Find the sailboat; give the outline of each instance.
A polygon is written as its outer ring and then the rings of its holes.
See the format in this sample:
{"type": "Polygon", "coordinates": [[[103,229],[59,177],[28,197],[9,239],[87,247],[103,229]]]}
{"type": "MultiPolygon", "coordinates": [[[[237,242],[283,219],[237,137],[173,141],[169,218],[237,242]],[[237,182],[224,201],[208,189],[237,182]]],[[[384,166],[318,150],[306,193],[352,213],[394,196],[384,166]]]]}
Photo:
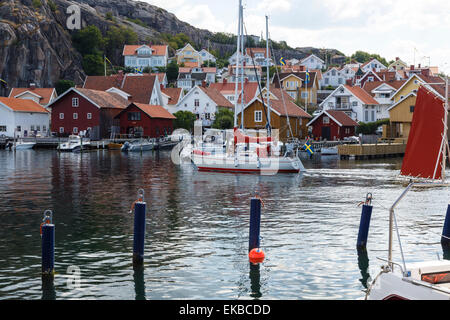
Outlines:
{"type": "MultiPolygon", "coordinates": [[[[305,170],[305,169],[298,155],[291,146],[287,145],[287,150],[283,155],[279,154],[280,150],[280,142],[274,140],[271,135],[270,116],[271,112],[270,103],[270,93],[269,68],[267,67],[267,98],[260,97],[267,103],[267,132],[264,136],[256,137],[247,135],[238,128],[237,110],[241,110],[241,123],[242,129],[244,123],[243,119],[244,113],[244,71],[240,72],[243,64],[240,55],[244,56],[243,43],[243,33],[244,29],[242,0],[239,0],[239,15],[237,45],[235,98],[234,129],[233,136],[227,136],[227,145],[226,152],[216,153],[206,152],[200,149],[194,149],[192,155],[192,160],[199,171],[212,171],[242,173],[258,173],[270,175],[281,173],[298,173],[305,170]],[[241,89],[238,93],[239,81],[241,81],[241,89]]],[[[267,66],[269,65],[269,41],[267,41],[267,66]]],[[[268,28],[268,21],[267,24],[267,39],[269,39],[268,28]]]]}
{"type": "Polygon", "coordinates": [[[411,182],[390,208],[389,223],[388,258],[384,260],[386,264],[381,267],[381,271],[369,287],[366,293],[366,299],[371,300],[450,300],[450,261],[442,260],[420,262],[407,264],[403,252],[394,209],[413,187],[424,187],[449,186],[445,181],[445,169],[449,150],[447,133],[448,129],[447,123],[448,113],[448,77],[445,82],[445,95],[444,102],[441,95],[437,95],[429,84],[423,85],[418,89],[411,130],[401,171],[402,176],[411,177],[418,182],[411,182]],[[393,255],[394,226],[396,230],[401,256],[401,263],[394,262],[393,255]]]}

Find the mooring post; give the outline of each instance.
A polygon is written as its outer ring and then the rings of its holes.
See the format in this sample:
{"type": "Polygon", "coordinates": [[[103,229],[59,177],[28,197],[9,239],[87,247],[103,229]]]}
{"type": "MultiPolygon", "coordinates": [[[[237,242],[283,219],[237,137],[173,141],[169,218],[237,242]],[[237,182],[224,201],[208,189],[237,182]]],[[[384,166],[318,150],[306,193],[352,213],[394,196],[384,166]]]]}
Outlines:
{"type": "Polygon", "coordinates": [[[360,250],[365,250],[366,248],[369,231],[372,212],[373,208],[371,204],[372,199],[372,195],[370,192],[366,197],[366,201],[362,203],[363,205],[360,223],[358,236],[357,243],[357,249],[360,250]]]}
{"type": "Polygon", "coordinates": [[[441,240],[441,244],[445,252],[450,250],[450,205],[448,205],[448,207],[447,211],[444,225],[441,240]]]}
{"type": "Polygon", "coordinates": [[[46,210],[44,214],[43,222],[41,223],[42,249],[42,274],[43,278],[53,278],[54,274],[54,256],[55,234],[55,226],[52,222],[52,211],[46,210]]]}
{"type": "Polygon", "coordinates": [[[134,231],[133,254],[133,264],[135,267],[143,264],[144,256],[145,229],[146,225],[146,204],[144,201],[144,190],[140,189],[138,192],[138,200],[134,204],[134,231]]]}
{"type": "Polygon", "coordinates": [[[260,248],[260,232],[261,210],[261,200],[258,198],[254,198],[252,199],[251,200],[250,217],[249,240],[249,252],[254,249],[260,248]]]}

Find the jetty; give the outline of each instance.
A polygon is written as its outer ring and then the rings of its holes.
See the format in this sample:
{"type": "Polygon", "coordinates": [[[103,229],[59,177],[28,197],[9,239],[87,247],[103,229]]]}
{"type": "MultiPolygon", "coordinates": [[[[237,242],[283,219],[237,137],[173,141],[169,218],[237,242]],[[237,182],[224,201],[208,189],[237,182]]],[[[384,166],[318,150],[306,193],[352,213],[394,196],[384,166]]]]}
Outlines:
{"type": "Polygon", "coordinates": [[[384,143],[382,144],[365,144],[343,145],[338,146],[338,153],[341,159],[348,159],[353,157],[357,160],[368,159],[382,158],[391,157],[399,157],[404,156],[407,144],[390,144],[384,143]]]}

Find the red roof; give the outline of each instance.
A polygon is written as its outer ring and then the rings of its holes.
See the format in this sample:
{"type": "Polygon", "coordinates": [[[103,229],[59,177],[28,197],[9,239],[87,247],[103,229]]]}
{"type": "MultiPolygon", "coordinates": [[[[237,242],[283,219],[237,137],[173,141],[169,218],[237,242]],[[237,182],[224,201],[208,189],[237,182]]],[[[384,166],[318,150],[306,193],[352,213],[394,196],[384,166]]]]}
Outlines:
{"type": "Polygon", "coordinates": [[[176,119],[176,117],[171,114],[171,113],[161,106],[157,105],[152,105],[136,103],[134,103],[130,105],[134,105],[140,109],[152,118],[169,119],[176,119]]]}
{"type": "MultiPolygon", "coordinates": [[[[258,91],[258,84],[253,82],[246,82],[248,83],[244,83],[244,103],[246,104],[250,102],[256,95],[258,91]]],[[[226,83],[211,83],[209,87],[216,90],[220,91],[222,95],[233,93],[234,96],[235,88],[236,84],[233,82],[228,82],[226,83]]],[[[242,85],[241,87],[241,83],[239,83],[238,85],[238,89],[240,92],[242,85]]],[[[239,98],[238,103],[241,99],[239,98]]]]}
{"type": "Polygon", "coordinates": [[[372,96],[376,95],[372,93],[373,90],[378,87],[382,85],[382,84],[386,84],[392,87],[397,90],[406,82],[405,80],[402,80],[398,81],[376,81],[370,82],[366,81],[363,88],[366,92],[372,96]]]}
{"type": "Polygon", "coordinates": [[[181,88],[163,88],[161,92],[170,97],[169,98],[168,104],[171,105],[175,105],[179,102],[183,89],[181,88]]]}
{"type": "Polygon", "coordinates": [[[115,109],[117,108],[122,109],[126,108],[128,104],[128,100],[119,95],[119,94],[102,91],[87,89],[77,88],[76,90],[96,104],[99,108],[106,108],[115,109]]]}
{"type": "Polygon", "coordinates": [[[348,116],[345,112],[341,111],[333,110],[324,110],[322,113],[315,117],[312,121],[307,124],[310,125],[320,118],[323,114],[325,114],[329,116],[333,122],[334,122],[340,126],[348,127],[352,127],[359,126],[359,124],[348,116]]]}
{"type": "MultiPolygon", "coordinates": [[[[166,45],[146,45],[152,49],[152,54],[158,56],[165,56],[167,51],[168,46],[166,45]]],[[[123,55],[125,56],[136,55],[136,53],[137,49],[145,45],[126,45],[124,46],[123,55]]]]}
{"type": "Polygon", "coordinates": [[[344,85],[346,89],[348,89],[351,93],[365,104],[368,105],[378,105],[379,103],[369,94],[363,89],[357,86],[353,87],[346,85],[344,85]]]}
{"type": "Polygon", "coordinates": [[[200,86],[199,88],[213,100],[217,105],[217,106],[222,107],[233,108],[233,106],[230,102],[230,101],[225,98],[219,91],[213,88],[209,87],[208,88],[202,87],[200,86]]]}
{"type": "Polygon", "coordinates": [[[131,95],[134,101],[141,103],[149,103],[151,99],[156,76],[149,74],[142,75],[134,75],[132,76],[128,75],[96,76],[88,76],[83,87],[83,88],[104,91],[114,87],[119,89],[131,95]]]}
{"type": "Polygon", "coordinates": [[[48,113],[48,111],[39,104],[33,101],[34,100],[24,99],[8,98],[0,97],[0,103],[5,105],[11,109],[16,112],[21,112],[42,113],[48,113]]]}
{"type": "MultiPolygon", "coordinates": [[[[254,57],[254,54],[257,53],[264,53],[264,57],[266,57],[266,48],[246,48],[246,54],[250,56],[250,57],[254,57]]],[[[269,58],[270,56],[270,49],[269,51],[269,58]]]]}
{"type": "MultiPolygon", "coordinates": [[[[286,91],[272,86],[270,89],[270,93],[276,96],[278,99],[270,99],[270,107],[275,111],[282,116],[298,117],[305,118],[311,118],[311,116],[300,107],[296,105],[293,99],[288,95],[286,91]],[[284,97],[284,103],[282,102],[284,97]]],[[[265,103],[267,107],[267,99],[264,99],[264,103],[265,103]]],[[[257,99],[261,101],[259,94],[257,99]]]]}
{"type": "Polygon", "coordinates": [[[35,94],[41,97],[39,103],[42,105],[46,105],[49,103],[55,89],[53,88],[33,88],[35,89],[29,88],[13,88],[10,93],[9,97],[12,98],[16,98],[14,97],[21,98],[17,96],[20,95],[28,91],[29,92],[33,94],[35,94]]]}

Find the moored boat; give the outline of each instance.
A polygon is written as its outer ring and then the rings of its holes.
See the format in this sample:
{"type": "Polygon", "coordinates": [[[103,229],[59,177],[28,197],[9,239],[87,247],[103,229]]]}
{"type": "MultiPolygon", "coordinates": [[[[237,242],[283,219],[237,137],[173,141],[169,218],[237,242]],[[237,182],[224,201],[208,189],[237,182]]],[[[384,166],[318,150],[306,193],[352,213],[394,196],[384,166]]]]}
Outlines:
{"type": "Polygon", "coordinates": [[[79,152],[90,148],[91,144],[90,139],[74,135],[70,135],[68,141],[63,143],[60,143],[57,148],[59,151],[66,152],[79,152]]]}
{"type": "Polygon", "coordinates": [[[20,140],[15,143],[14,148],[16,150],[28,150],[33,149],[36,144],[35,142],[26,142],[22,140],[20,140]]]}
{"type": "Polygon", "coordinates": [[[121,148],[122,153],[123,152],[135,152],[152,151],[155,147],[155,143],[152,142],[148,140],[134,140],[136,141],[129,142],[125,142],[121,148]]]}

